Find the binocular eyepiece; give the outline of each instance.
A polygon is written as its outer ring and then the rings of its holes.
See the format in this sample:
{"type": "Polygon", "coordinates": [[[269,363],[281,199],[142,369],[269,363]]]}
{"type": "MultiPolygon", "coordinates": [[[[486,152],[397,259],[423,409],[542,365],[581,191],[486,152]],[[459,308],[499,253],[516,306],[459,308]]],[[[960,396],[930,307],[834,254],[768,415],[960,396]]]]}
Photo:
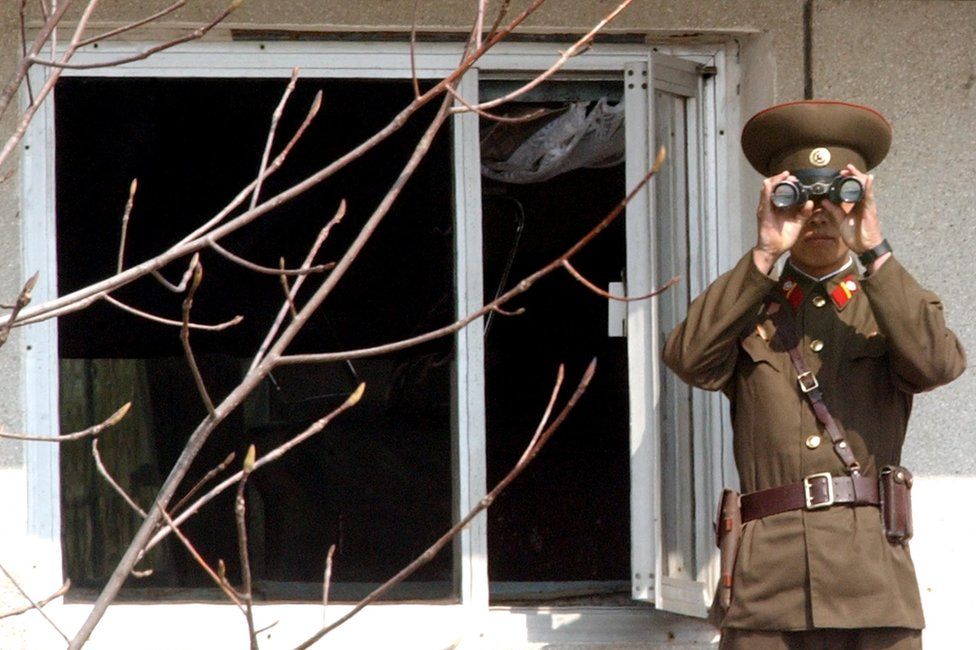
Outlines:
{"type": "Polygon", "coordinates": [[[833,170],[798,170],[795,174],[799,181],[782,181],[774,186],[771,197],[771,202],[778,208],[784,208],[796,205],[803,205],[806,201],[814,198],[826,196],[830,201],[836,204],[860,201],[863,196],[863,185],[858,179],[852,176],[843,176],[833,170]]]}

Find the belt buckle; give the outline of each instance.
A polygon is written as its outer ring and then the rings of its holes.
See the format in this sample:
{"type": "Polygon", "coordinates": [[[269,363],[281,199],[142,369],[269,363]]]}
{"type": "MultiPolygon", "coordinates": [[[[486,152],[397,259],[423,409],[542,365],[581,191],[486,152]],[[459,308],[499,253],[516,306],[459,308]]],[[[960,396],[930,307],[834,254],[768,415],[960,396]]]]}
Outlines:
{"type": "Polygon", "coordinates": [[[808,393],[818,388],[819,384],[815,375],[810,371],[805,371],[797,376],[797,380],[803,393],[808,393]],[[809,385],[804,380],[809,378],[812,381],[809,385]]]}
{"type": "Polygon", "coordinates": [[[832,475],[828,472],[807,475],[803,480],[805,503],[805,509],[810,510],[824,508],[832,506],[835,501],[835,496],[832,475]],[[826,486],[827,496],[825,501],[817,501],[812,493],[813,481],[818,479],[824,480],[826,486]]]}

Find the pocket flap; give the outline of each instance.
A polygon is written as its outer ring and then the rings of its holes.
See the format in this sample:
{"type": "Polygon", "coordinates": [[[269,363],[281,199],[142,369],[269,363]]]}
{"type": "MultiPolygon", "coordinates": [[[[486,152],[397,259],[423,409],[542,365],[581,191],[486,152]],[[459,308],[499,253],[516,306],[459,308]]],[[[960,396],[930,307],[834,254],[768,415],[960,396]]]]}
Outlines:
{"type": "Polygon", "coordinates": [[[887,345],[886,338],[880,333],[872,333],[868,334],[857,332],[848,342],[847,347],[847,355],[849,358],[880,357],[886,353],[887,349],[887,345]]]}
{"type": "Polygon", "coordinates": [[[778,353],[772,349],[769,343],[761,338],[758,333],[754,333],[741,340],[741,347],[755,363],[764,362],[772,366],[774,369],[778,369],[776,359],[778,353]]]}

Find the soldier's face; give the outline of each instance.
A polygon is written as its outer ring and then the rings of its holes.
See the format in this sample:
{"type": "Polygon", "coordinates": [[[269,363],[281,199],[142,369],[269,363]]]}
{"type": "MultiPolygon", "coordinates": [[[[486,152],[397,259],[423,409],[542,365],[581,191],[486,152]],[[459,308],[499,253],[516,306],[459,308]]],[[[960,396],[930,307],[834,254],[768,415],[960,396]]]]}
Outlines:
{"type": "MultiPolygon", "coordinates": [[[[814,277],[821,277],[835,271],[848,261],[849,249],[831,215],[823,209],[819,200],[814,202],[812,215],[805,222],[798,239],[791,250],[791,261],[796,267],[814,277]]],[[[850,209],[848,204],[845,208],[850,209]]]]}

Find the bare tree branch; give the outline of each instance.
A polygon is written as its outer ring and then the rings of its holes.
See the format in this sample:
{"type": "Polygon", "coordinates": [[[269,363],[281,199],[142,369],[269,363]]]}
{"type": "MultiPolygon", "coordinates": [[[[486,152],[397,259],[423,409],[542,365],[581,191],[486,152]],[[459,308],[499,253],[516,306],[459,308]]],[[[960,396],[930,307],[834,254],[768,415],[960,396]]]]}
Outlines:
{"type": "MultiPolygon", "coordinates": [[[[252,371],[264,357],[293,305],[298,292],[304,282],[306,276],[302,275],[298,277],[269,330],[261,344],[248,370],[252,371]]],[[[335,226],[340,223],[346,213],[346,202],[343,198],[335,214],[321,231],[310,249],[303,263],[301,268],[310,268],[311,263],[335,226]]],[[[335,268],[333,263],[330,268],[335,268]]]]}
{"type": "Polygon", "coordinates": [[[139,506],[117,482],[111,475],[103,463],[97,445],[98,439],[93,437],[92,444],[92,454],[98,471],[101,475],[109,484],[126,502],[134,511],[144,518],[147,516],[145,511],[139,506]]]}
{"type": "MultiPolygon", "coordinates": [[[[486,40],[478,50],[468,55],[460,66],[395,116],[388,124],[362,143],[314,174],[215,230],[212,236],[217,239],[237,230],[306,191],[334,174],[400,129],[412,115],[434,98],[444,92],[446,87],[453,84],[493,46],[534,13],[547,0],[533,0],[532,4],[490,39],[486,40]]],[[[95,295],[102,295],[149,273],[164,267],[174,260],[199,250],[205,245],[199,238],[243,202],[253,189],[254,180],[223,210],[209,222],[164,253],[122,273],[74,292],[49,301],[31,310],[14,326],[40,320],[53,314],[63,315],[77,310],[77,305],[87,305],[95,295]]],[[[275,162],[282,161],[291,147],[286,147],[275,162]]],[[[301,127],[290,145],[296,142],[302,131],[301,127]]],[[[281,165],[271,164],[269,170],[281,165]]],[[[312,110],[306,123],[311,120],[312,110]]]]}
{"type": "Polygon", "coordinates": [[[499,307],[518,295],[527,291],[541,278],[562,267],[563,261],[571,258],[602,232],[612,224],[638,192],[642,190],[663,164],[666,156],[665,148],[661,147],[651,169],[645,176],[618,204],[605,218],[560,256],[525,278],[492,301],[450,325],[413,337],[387,344],[354,350],[326,353],[296,354],[283,356],[277,361],[278,365],[289,365],[303,363],[321,363],[369,357],[394,352],[455,333],[472,322],[490,311],[499,311],[499,307]]]}
{"type": "Polygon", "coordinates": [[[39,278],[39,271],[27,280],[20,293],[16,302],[10,308],[12,312],[8,321],[0,326],[0,347],[2,347],[8,339],[11,328],[21,310],[25,308],[31,301],[33,290],[39,278]]]}
{"type": "Polygon", "coordinates": [[[78,46],[82,47],[102,41],[136,29],[152,22],[156,21],[181,8],[186,5],[186,0],[177,0],[174,4],[162,10],[143,19],[128,24],[107,32],[86,39],[79,42],[78,46]]]}
{"type": "MultiPolygon", "coordinates": [[[[337,547],[336,544],[331,544],[327,552],[323,580],[323,593],[322,600],[323,608],[327,606],[329,601],[329,595],[331,584],[334,556],[337,547]]],[[[323,616],[325,615],[325,611],[323,609],[323,616]]]]}
{"type": "Polygon", "coordinates": [[[184,495],[173,507],[173,512],[177,512],[183,505],[207,483],[220,473],[224,471],[230,464],[236,455],[233,451],[219,464],[213,468],[184,495]]]}
{"type": "Polygon", "coordinates": [[[134,204],[134,199],[138,184],[138,180],[134,177],[130,184],[129,195],[124,210],[121,227],[120,242],[117,265],[116,273],[121,273],[124,262],[124,255],[126,243],[129,220],[134,204]]]}
{"type": "Polygon", "coordinates": [[[195,268],[199,262],[200,255],[198,250],[193,255],[178,285],[173,283],[163,276],[160,270],[155,270],[150,273],[162,286],[173,293],[181,293],[185,292],[193,276],[195,268]]]}
{"type": "Polygon", "coordinates": [[[243,587],[241,594],[245,610],[245,615],[249,632],[251,650],[258,650],[257,635],[255,628],[252,607],[252,585],[246,526],[246,508],[245,491],[247,480],[254,467],[256,452],[253,443],[248,449],[244,460],[235,500],[235,517],[243,587]]]}
{"type": "MultiPolygon", "coordinates": [[[[560,55],[559,59],[544,72],[535,76],[528,83],[506,95],[477,105],[477,109],[486,110],[516,99],[530,90],[536,87],[549,78],[565,65],[568,60],[588,49],[597,33],[601,31],[625,9],[631,4],[634,0],[624,0],[616,8],[595,26],[585,35],[579,39],[560,55]]],[[[456,107],[455,112],[464,112],[470,109],[456,107]]]]}
{"type": "MultiPolygon", "coordinates": [[[[243,605],[239,596],[223,575],[219,575],[214,571],[200,554],[192,543],[173,522],[169,514],[162,509],[159,509],[161,516],[166,522],[170,529],[183,544],[197,563],[220,588],[237,607],[243,611],[243,605]]],[[[221,560],[221,568],[223,563],[221,560]]]]}
{"type": "Polygon", "coordinates": [[[576,279],[587,288],[596,294],[607,299],[616,301],[627,302],[642,301],[661,294],[680,280],[680,276],[673,277],[657,289],[641,296],[631,297],[614,295],[601,289],[590,281],[577,271],[568,260],[561,261],[564,268],[576,279]]]}
{"type": "MultiPolygon", "coordinates": [[[[23,57],[0,93],[0,118],[4,115],[22,82],[26,78],[31,65],[30,56],[35,55],[40,52],[62,19],[64,15],[76,0],[62,0],[54,14],[45,17],[45,23],[39,31],[27,53],[23,57]]],[[[36,99],[29,104],[33,106],[38,104],[36,99]]]]}
{"type": "Polygon", "coordinates": [[[135,55],[98,63],[78,64],[70,63],[66,58],[59,61],[42,59],[36,56],[28,57],[31,63],[51,68],[81,70],[115,67],[129,63],[145,59],[157,53],[174,47],[178,45],[200,39],[208,33],[242,4],[243,0],[232,0],[228,6],[207,24],[196,29],[184,35],[149,48],[135,55]]]}
{"type": "Polygon", "coordinates": [[[65,641],[69,641],[68,637],[52,619],[42,609],[43,605],[35,602],[11,574],[7,570],[1,563],[0,570],[21,594],[30,604],[29,610],[36,610],[65,641]]]}
{"type": "Polygon", "coordinates": [[[70,588],[71,584],[70,580],[66,579],[63,585],[51,595],[28,606],[2,613],[0,613],[0,620],[11,617],[17,616],[35,609],[43,607],[54,600],[66,594],[70,588]]]}
{"type": "MultiPolygon", "coordinates": [[[[301,443],[320,432],[339,415],[357,404],[365,391],[365,384],[360,384],[354,392],[346,399],[344,403],[325,416],[313,423],[298,435],[256,460],[252,471],[256,471],[265,465],[277,460],[301,443]]],[[[238,472],[224,480],[198,499],[175,517],[175,521],[178,525],[182,523],[215,497],[239,481],[242,476],[242,472],[238,472]]],[[[167,527],[161,527],[146,545],[144,551],[147,552],[159,543],[168,533],[167,527]]]]}
{"type": "Polygon", "coordinates": [[[127,402],[107,419],[101,423],[75,433],[51,436],[35,436],[9,433],[4,431],[0,425],[0,438],[4,438],[27,441],[46,442],[55,442],[57,443],[82,439],[89,436],[96,436],[106,429],[115,425],[125,417],[131,408],[131,402],[127,402]]]}
{"type": "Polygon", "coordinates": [[[501,492],[517,478],[534,458],[571,411],[587,388],[595,371],[596,359],[593,359],[588,366],[576,390],[551,425],[545,426],[550,415],[562,383],[564,370],[560,364],[555,385],[548,405],[532,439],[519,460],[509,473],[466,515],[414,560],[386,582],[357,603],[350,611],[332,623],[324,626],[317,632],[296,647],[296,650],[303,650],[308,648],[327,634],[347,622],[370,604],[381,598],[394,587],[431,560],[462,530],[478,515],[489,507],[501,492]]]}
{"type": "MultiPolygon", "coordinates": [[[[106,302],[124,311],[150,321],[165,325],[180,327],[184,326],[183,322],[170,319],[154,315],[148,312],[135,308],[107,294],[104,298],[106,302]]],[[[192,330],[205,331],[221,331],[237,325],[243,321],[243,315],[238,315],[226,322],[209,325],[194,323],[186,323],[187,327],[192,330]]]]}
{"type": "Polygon", "coordinates": [[[270,154],[278,124],[288,100],[295,88],[299,72],[299,68],[293,68],[290,80],[272,116],[265,148],[263,152],[250,205],[250,209],[254,209],[257,204],[267,167],[270,154]]]}
{"type": "Polygon", "coordinates": [[[304,275],[323,272],[334,267],[334,263],[321,264],[313,267],[296,269],[275,268],[262,266],[249,261],[234,254],[221,246],[215,242],[210,244],[210,248],[225,258],[232,262],[257,273],[272,275],[282,275],[291,276],[304,275]]]}
{"type": "Polygon", "coordinates": [[[180,338],[188,364],[191,370],[199,394],[206,407],[211,419],[216,419],[215,409],[196,361],[189,339],[189,332],[190,312],[192,308],[193,298],[202,281],[203,275],[203,266],[198,262],[194,270],[193,279],[186,297],[183,302],[183,320],[181,329],[180,338]]]}

